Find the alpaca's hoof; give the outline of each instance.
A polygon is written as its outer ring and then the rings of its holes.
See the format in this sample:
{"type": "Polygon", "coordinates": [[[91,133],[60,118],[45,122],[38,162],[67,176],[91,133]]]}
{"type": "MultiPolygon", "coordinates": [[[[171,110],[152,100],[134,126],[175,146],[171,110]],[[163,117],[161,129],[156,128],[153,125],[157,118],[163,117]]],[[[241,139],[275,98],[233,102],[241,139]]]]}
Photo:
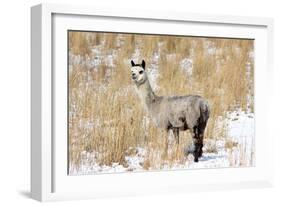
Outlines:
{"type": "Polygon", "coordinates": [[[197,156],[197,159],[195,156],[194,158],[194,162],[198,162],[199,161],[197,156]]]}

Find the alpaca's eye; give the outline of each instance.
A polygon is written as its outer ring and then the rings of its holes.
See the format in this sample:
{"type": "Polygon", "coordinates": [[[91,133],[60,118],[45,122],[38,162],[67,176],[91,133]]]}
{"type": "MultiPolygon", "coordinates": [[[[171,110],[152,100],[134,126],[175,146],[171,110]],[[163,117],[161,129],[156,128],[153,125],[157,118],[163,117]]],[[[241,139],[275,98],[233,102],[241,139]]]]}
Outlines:
{"type": "Polygon", "coordinates": [[[142,74],[143,72],[143,70],[139,71],[139,74],[142,74]]]}

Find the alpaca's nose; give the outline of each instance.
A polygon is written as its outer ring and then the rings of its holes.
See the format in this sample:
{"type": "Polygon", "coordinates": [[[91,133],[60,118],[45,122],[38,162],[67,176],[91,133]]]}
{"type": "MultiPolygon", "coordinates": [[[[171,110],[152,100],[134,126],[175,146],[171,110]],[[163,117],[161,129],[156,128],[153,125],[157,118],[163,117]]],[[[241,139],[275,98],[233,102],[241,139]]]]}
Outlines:
{"type": "Polygon", "coordinates": [[[135,73],[132,74],[132,79],[134,79],[134,81],[137,77],[135,73]]]}

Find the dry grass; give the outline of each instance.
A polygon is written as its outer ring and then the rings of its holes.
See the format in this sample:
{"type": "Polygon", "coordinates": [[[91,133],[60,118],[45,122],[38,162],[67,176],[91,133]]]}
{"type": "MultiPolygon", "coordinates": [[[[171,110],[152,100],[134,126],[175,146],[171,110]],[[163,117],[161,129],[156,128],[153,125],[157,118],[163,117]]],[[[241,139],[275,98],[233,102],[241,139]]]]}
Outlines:
{"type": "Polygon", "coordinates": [[[175,95],[198,94],[203,96],[209,101],[211,108],[211,114],[206,133],[206,138],[226,138],[225,125],[219,125],[220,118],[225,116],[227,111],[233,111],[239,108],[245,111],[253,111],[253,82],[253,60],[251,56],[253,49],[253,40],[243,40],[208,38],[182,37],[143,35],[76,32],[69,32],[69,50],[70,56],[69,69],[69,158],[71,165],[78,167],[81,163],[81,155],[83,151],[98,153],[97,158],[101,165],[110,165],[115,162],[126,165],[125,156],[130,148],[141,147],[148,148],[143,167],[147,169],[152,168],[160,168],[163,164],[186,161],[183,153],[184,147],[190,140],[189,132],[180,133],[181,148],[172,148],[168,155],[165,146],[166,134],[144,119],[145,114],[137,96],[130,78],[130,59],[140,63],[141,59],[146,59],[148,71],[155,66],[159,75],[156,81],[158,86],[156,93],[160,95],[175,95]],[[184,59],[192,59],[192,75],[188,74],[186,70],[181,68],[184,59]],[[74,57],[80,60],[74,62],[74,57]],[[97,63],[88,63],[95,60],[97,63]]]}

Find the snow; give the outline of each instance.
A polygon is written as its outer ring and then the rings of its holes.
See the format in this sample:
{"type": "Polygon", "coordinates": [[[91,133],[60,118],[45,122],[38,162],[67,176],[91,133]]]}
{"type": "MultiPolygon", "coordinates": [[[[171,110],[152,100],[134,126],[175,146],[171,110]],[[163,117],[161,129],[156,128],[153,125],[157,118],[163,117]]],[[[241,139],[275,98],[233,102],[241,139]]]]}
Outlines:
{"type": "MultiPolygon", "coordinates": [[[[227,125],[227,138],[209,139],[205,139],[203,150],[203,156],[200,158],[198,163],[194,162],[192,155],[188,155],[185,162],[181,163],[176,162],[172,165],[167,163],[156,169],[166,170],[189,169],[216,168],[220,168],[244,166],[253,166],[254,133],[254,114],[238,110],[238,111],[226,113],[227,118],[221,121],[227,125]],[[229,140],[235,145],[232,147],[227,147],[226,145],[229,140]]],[[[148,153],[146,148],[138,147],[136,148],[128,148],[135,151],[131,154],[128,154],[125,158],[126,162],[125,166],[118,163],[112,163],[112,165],[101,165],[97,163],[98,154],[94,152],[88,152],[84,151],[82,154],[82,160],[79,167],[70,166],[70,175],[99,174],[109,173],[153,170],[153,169],[143,167],[145,159],[148,153]]],[[[91,127],[91,125],[87,125],[87,127],[91,127]]],[[[148,121],[146,118],[144,121],[148,121]]]]}

